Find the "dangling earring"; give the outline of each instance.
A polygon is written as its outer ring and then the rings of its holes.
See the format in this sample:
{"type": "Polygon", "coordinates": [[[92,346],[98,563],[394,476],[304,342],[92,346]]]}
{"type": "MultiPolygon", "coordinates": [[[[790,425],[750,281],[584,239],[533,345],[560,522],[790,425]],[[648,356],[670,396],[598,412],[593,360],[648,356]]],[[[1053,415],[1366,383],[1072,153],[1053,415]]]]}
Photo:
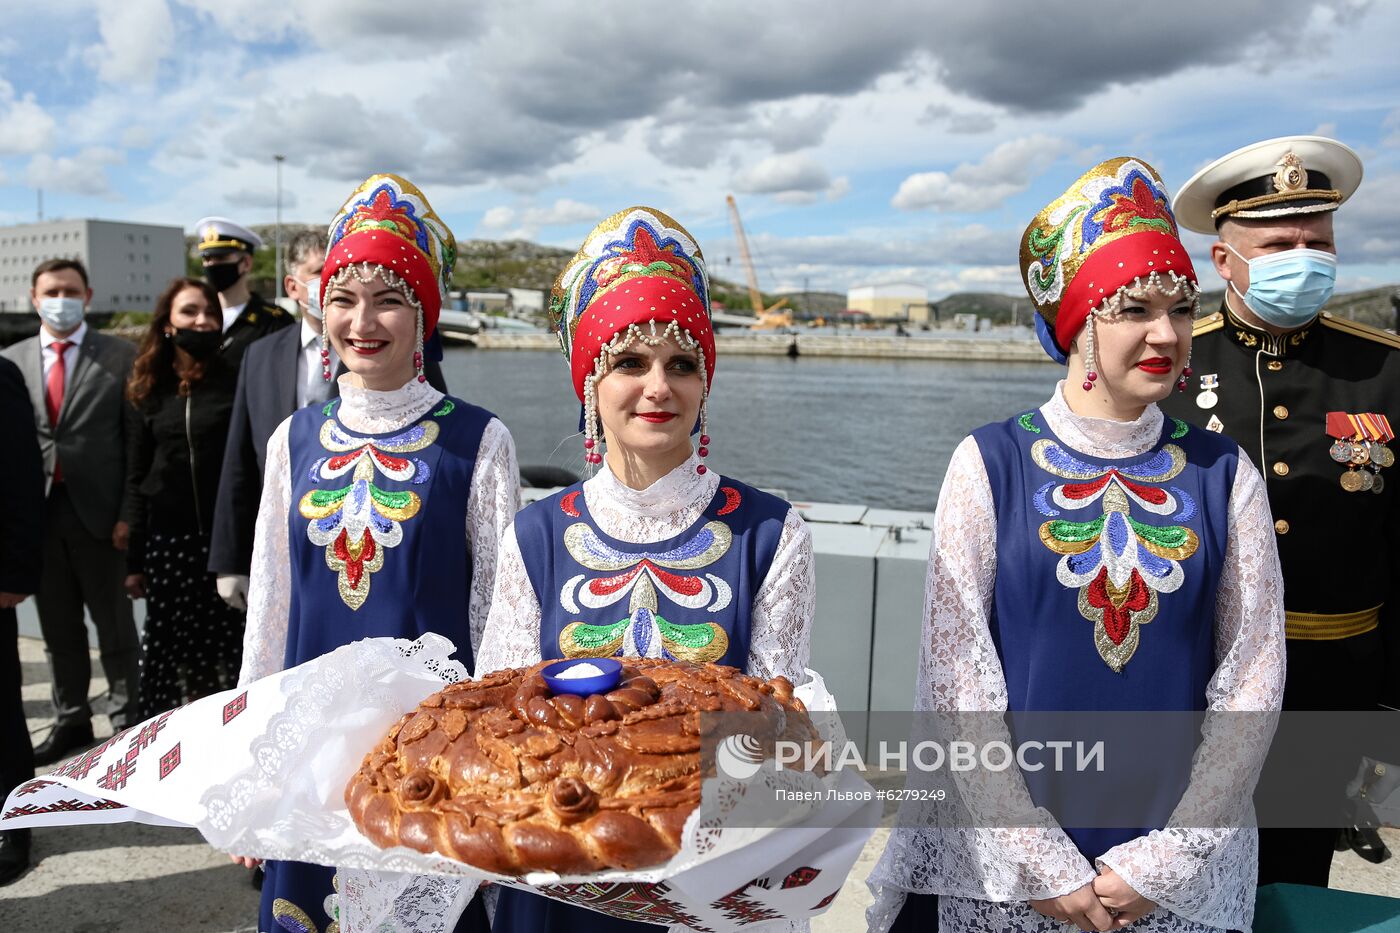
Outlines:
{"type": "Polygon", "coordinates": [[[708,400],[708,379],[703,349],[697,346],[696,349],[699,356],[700,371],[705,383],[699,415],[700,427],[699,444],[697,454],[701,461],[696,468],[697,475],[703,475],[707,473],[708,469],[703,460],[709,453],[710,438],[708,434],[708,420],[707,416],[708,400]]]}
{"type": "Polygon", "coordinates": [[[706,474],[708,469],[703,460],[709,453],[708,446],[711,440],[707,432],[707,402],[708,392],[702,399],[700,414],[700,426],[699,445],[697,453],[702,462],[697,465],[696,470],[697,474],[702,475],[706,474]]]}
{"type": "Polygon", "coordinates": [[[423,315],[421,310],[417,318],[414,364],[417,382],[421,384],[427,381],[424,371],[424,338],[423,334],[424,330],[423,315]]]}
{"type": "Polygon", "coordinates": [[[1085,354],[1086,379],[1082,386],[1084,391],[1092,391],[1098,378],[1098,374],[1095,367],[1094,352],[1094,315],[1091,311],[1086,323],[1085,354]]]}
{"type": "Polygon", "coordinates": [[[585,461],[595,466],[602,463],[604,457],[598,450],[596,400],[595,377],[591,375],[584,378],[584,432],[585,438],[583,444],[585,451],[585,461]]]}
{"type": "Polygon", "coordinates": [[[323,320],[320,338],[320,354],[322,366],[322,374],[324,382],[330,382],[332,379],[332,370],[330,360],[331,353],[329,349],[327,332],[323,320]]]}
{"type": "Polygon", "coordinates": [[[1177,383],[1177,388],[1178,392],[1182,392],[1186,391],[1188,378],[1193,374],[1191,363],[1191,356],[1188,350],[1188,358],[1177,383]]]}

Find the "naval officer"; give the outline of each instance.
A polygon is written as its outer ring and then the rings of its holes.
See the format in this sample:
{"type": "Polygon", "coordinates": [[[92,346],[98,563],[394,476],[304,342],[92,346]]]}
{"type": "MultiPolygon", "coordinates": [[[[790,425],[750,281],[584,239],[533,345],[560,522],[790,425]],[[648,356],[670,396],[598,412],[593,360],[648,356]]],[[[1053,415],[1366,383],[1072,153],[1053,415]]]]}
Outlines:
{"type": "MultiPolygon", "coordinates": [[[[1190,384],[1161,405],[1168,413],[1236,439],[1266,478],[1285,587],[1287,658],[1284,710],[1373,710],[1396,689],[1397,669],[1385,656],[1385,641],[1398,631],[1400,542],[1400,471],[1393,471],[1393,426],[1400,425],[1400,338],[1324,311],[1334,287],[1337,259],[1332,215],[1359,187],[1363,167],[1356,153],[1337,141],[1311,135],[1261,141],[1218,159],[1191,178],[1176,195],[1175,212],[1181,226],[1218,237],[1209,255],[1227,290],[1220,309],[1195,324],[1190,384]]],[[[1327,886],[1337,829],[1260,829],[1260,884],[1286,882],[1327,886]]],[[[1358,757],[1338,753],[1326,762],[1327,785],[1335,787],[1337,826],[1347,822],[1342,786],[1357,771],[1358,757]]],[[[1299,773],[1288,766],[1266,769],[1260,792],[1299,773]]],[[[1273,765],[1292,761],[1276,742],[1273,765]]]]}
{"type": "Polygon", "coordinates": [[[213,216],[201,219],[196,226],[198,245],[205,278],[218,294],[222,310],[224,338],[219,351],[236,369],[247,346],[258,338],[288,326],[294,322],[290,314],[250,290],[249,281],[253,265],[253,252],[263,245],[261,238],[251,230],[226,218],[213,216]]]}

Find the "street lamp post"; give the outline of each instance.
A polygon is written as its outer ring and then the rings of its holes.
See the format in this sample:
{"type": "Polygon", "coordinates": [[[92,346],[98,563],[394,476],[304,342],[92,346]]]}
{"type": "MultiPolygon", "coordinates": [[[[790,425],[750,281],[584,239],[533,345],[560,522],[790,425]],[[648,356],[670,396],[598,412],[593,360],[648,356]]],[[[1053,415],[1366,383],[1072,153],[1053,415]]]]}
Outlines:
{"type": "Polygon", "coordinates": [[[275,228],[275,297],[279,299],[283,298],[283,256],[281,222],[282,196],[282,165],[286,156],[279,154],[274,154],[276,165],[276,205],[275,228]]]}

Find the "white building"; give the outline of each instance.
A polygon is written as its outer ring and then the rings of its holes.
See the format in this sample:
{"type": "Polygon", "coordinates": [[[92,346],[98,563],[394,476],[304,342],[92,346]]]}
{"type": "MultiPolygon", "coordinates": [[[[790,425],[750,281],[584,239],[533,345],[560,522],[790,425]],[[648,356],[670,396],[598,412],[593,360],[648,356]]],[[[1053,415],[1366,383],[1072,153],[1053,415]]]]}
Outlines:
{"type": "Polygon", "coordinates": [[[923,323],[929,320],[928,290],[925,286],[909,283],[888,283],[857,286],[849,289],[847,295],[847,309],[866,311],[875,319],[895,319],[923,323]]]}
{"type": "Polygon", "coordinates": [[[512,312],[516,317],[543,314],[545,309],[545,293],[539,289],[517,288],[512,287],[508,289],[510,296],[510,304],[512,312]]]}
{"type": "Polygon", "coordinates": [[[31,312],[29,297],[33,270],[44,261],[57,258],[77,259],[85,265],[93,291],[92,310],[100,312],[127,311],[150,311],[169,280],[186,274],[184,233],[181,227],[76,218],[0,227],[0,312],[31,312]]]}

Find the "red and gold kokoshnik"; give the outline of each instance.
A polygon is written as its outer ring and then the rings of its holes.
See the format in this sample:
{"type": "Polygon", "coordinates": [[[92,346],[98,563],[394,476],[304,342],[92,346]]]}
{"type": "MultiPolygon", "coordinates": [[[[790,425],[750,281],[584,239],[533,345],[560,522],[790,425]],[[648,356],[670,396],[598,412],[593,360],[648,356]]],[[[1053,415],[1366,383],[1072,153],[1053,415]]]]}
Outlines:
{"type": "Polygon", "coordinates": [[[1126,286],[1154,279],[1191,282],[1193,291],[1197,281],[1194,268],[1181,241],[1165,187],[1156,171],[1147,163],[1126,156],[1103,161],[1076,180],[1067,191],[1040,211],[1027,228],[1021,240],[1020,267],[1026,288],[1061,350],[1067,350],[1091,312],[1126,286]]]}

